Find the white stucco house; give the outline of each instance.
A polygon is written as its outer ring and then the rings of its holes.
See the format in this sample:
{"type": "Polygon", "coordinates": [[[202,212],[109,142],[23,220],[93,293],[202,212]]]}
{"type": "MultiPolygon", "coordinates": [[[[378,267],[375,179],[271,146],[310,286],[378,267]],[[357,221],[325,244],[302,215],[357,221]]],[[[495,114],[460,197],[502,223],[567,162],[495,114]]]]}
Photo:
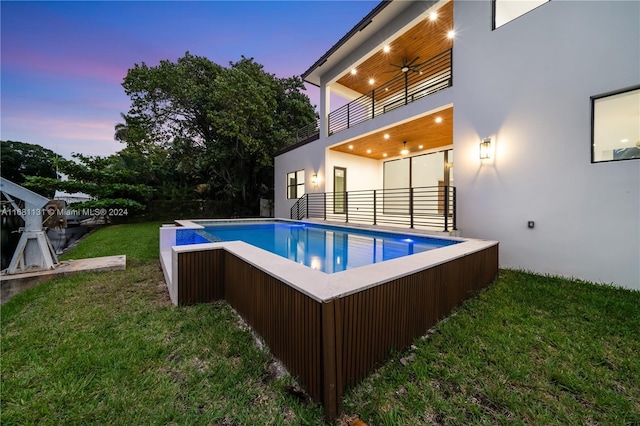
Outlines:
{"type": "Polygon", "coordinates": [[[310,217],[342,222],[413,227],[500,241],[500,266],[607,283],[640,290],[640,1],[585,1],[443,0],[382,2],[303,74],[304,81],[320,87],[320,122],[298,133],[304,136],[275,157],[275,217],[310,217]],[[346,100],[332,108],[337,96],[346,100]]]}

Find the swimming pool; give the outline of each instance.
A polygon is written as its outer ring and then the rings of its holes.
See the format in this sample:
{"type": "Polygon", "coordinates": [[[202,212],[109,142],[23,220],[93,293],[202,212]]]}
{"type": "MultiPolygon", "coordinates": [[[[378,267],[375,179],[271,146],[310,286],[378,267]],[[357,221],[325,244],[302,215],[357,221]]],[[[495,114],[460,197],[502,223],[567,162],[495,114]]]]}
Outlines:
{"type": "MultiPolygon", "coordinates": [[[[206,231],[208,227],[258,226],[257,220],[180,220],[160,228],[160,259],[171,301],[178,306],[226,300],[265,342],[274,356],[281,360],[313,399],[322,403],[327,413],[339,413],[344,390],[361,380],[393,350],[402,350],[475,292],[491,283],[498,274],[498,242],[463,238],[434,238],[452,242],[439,248],[422,251],[410,254],[410,243],[399,250],[403,255],[392,259],[384,259],[398,240],[432,238],[416,230],[403,231],[357,226],[334,226],[349,233],[346,244],[366,238],[377,241],[366,248],[367,256],[385,260],[330,273],[314,268],[313,256],[308,256],[312,267],[301,264],[300,253],[312,246],[320,246],[319,253],[335,264],[346,261],[334,248],[340,240],[332,226],[317,225],[329,229],[322,238],[292,240],[272,234],[273,244],[287,247],[287,258],[242,240],[209,242],[213,237],[206,231]],[[378,234],[394,234],[388,242],[378,241],[378,234]]],[[[280,224],[301,225],[290,227],[288,233],[313,234],[316,222],[272,219],[259,222],[276,226],[280,224]]],[[[348,260],[356,256],[349,251],[348,260]]]]}
{"type": "Polygon", "coordinates": [[[327,273],[333,273],[415,254],[459,243],[459,240],[437,238],[340,227],[306,223],[271,222],[263,223],[203,225],[205,229],[186,232],[177,243],[180,245],[209,242],[234,241],[242,241],[306,266],[327,273]]]}

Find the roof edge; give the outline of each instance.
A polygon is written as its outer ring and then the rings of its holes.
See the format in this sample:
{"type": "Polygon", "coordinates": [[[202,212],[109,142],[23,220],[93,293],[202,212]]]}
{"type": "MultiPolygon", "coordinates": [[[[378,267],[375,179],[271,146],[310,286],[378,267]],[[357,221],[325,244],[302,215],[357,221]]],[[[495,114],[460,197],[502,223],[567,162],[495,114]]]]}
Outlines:
{"type": "Polygon", "coordinates": [[[371,23],[372,19],[376,16],[394,0],[382,0],[375,8],[360,21],[344,36],[335,44],[319,59],[307,70],[300,77],[305,81],[308,76],[317,68],[326,62],[328,58],[352,37],[371,23]]]}
{"type": "Polygon", "coordinates": [[[319,139],[319,133],[318,133],[303,140],[290,145],[286,147],[281,149],[274,154],[274,158],[281,155],[305,145],[315,141],[319,139]]]}

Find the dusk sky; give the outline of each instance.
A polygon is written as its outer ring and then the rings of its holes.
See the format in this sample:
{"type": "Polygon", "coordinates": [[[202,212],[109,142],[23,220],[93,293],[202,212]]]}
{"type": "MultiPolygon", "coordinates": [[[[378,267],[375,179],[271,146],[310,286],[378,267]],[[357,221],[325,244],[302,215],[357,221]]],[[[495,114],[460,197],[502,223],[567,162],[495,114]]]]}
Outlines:
{"type": "MultiPolygon", "coordinates": [[[[244,56],[253,58],[264,66],[265,71],[283,77],[301,74],[367,14],[379,1],[215,1],[61,2],[1,1],[1,140],[13,140],[42,145],[67,158],[74,152],[90,155],[110,155],[125,147],[113,139],[114,127],[121,119],[120,114],[128,111],[131,102],[120,85],[128,69],[138,62],[154,66],[164,59],[175,61],[187,51],[194,55],[203,56],[223,66],[244,56]]],[[[307,92],[313,105],[319,105],[319,91],[309,84],[307,92]]]]}

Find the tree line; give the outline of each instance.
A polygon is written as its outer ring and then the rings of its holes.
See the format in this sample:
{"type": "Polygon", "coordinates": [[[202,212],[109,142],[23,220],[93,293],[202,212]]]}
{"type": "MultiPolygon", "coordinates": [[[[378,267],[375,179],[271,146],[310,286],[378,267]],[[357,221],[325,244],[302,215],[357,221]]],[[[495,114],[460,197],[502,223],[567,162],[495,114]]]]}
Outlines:
{"type": "Polygon", "coordinates": [[[314,108],[305,93],[302,80],[298,77],[279,78],[267,72],[254,59],[245,57],[224,67],[209,60],[187,52],[175,62],[164,60],[152,67],[142,62],[129,69],[122,85],[131,102],[129,112],[120,114],[122,121],[115,126],[113,137],[125,147],[112,156],[86,156],[77,152],[69,160],[39,146],[12,141],[2,141],[2,176],[50,197],[56,189],[68,192],[83,192],[95,198],[78,208],[127,208],[132,213],[143,212],[150,201],[217,200],[234,206],[234,214],[255,215],[258,211],[260,198],[273,198],[273,158],[275,153],[287,145],[293,132],[317,119],[314,108]],[[58,174],[65,174],[69,180],[60,181],[58,174]]]}

